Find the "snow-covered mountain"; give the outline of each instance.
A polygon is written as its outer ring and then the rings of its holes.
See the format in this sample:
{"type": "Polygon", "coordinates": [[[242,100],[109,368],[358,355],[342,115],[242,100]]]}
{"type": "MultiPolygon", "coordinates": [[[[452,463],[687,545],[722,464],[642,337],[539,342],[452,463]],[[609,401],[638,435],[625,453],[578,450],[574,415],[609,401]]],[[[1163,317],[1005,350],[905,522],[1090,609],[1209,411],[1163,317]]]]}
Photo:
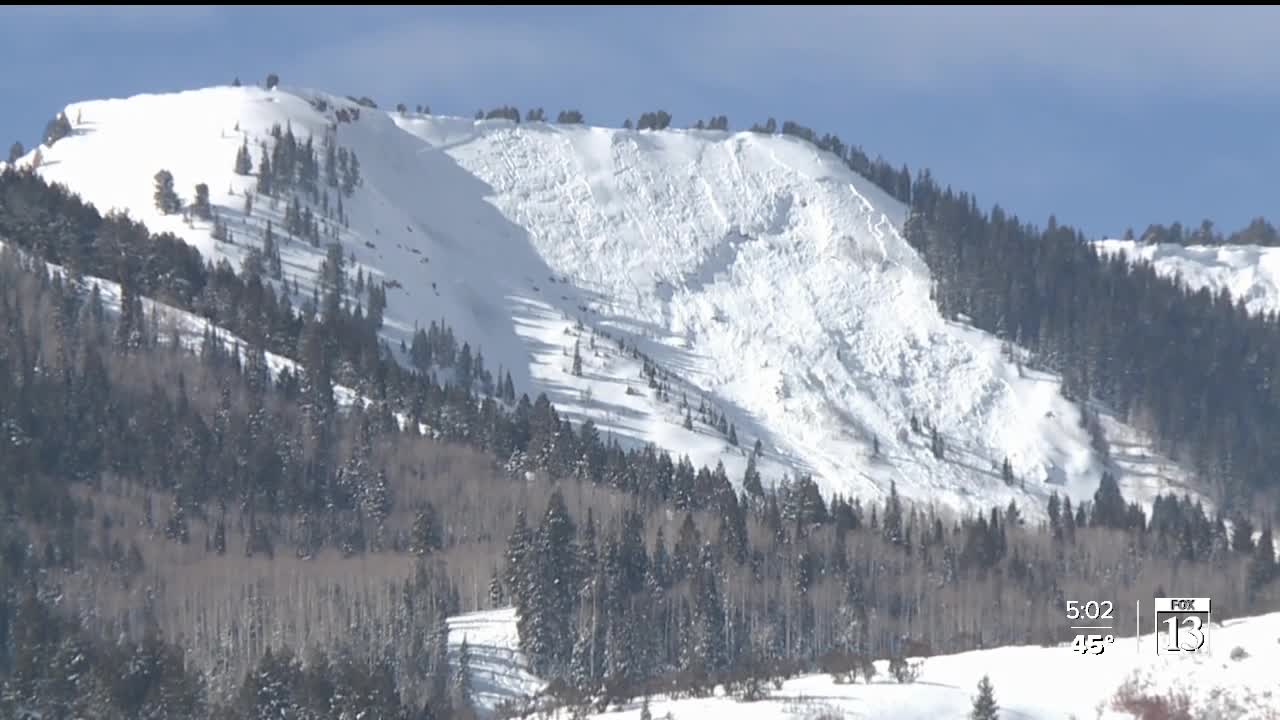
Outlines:
{"type": "MultiPolygon", "coordinates": [[[[929,298],[929,270],[900,234],[905,208],[828,154],[792,137],[696,130],[639,131],[501,120],[479,121],[378,111],[332,95],[301,90],[218,87],[189,92],[77,103],[65,108],[73,134],[22,158],[49,180],[64,183],[104,211],[119,207],[157,231],[173,231],[213,259],[225,257],[237,267],[271,220],[279,234],[287,203],[256,195],[247,215],[245,202],[257,179],[232,171],[237,151],[247,139],[255,170],[275,124],[319,145],[327,133],[359,158],[362,183],[344,203],[346,225],[330,225],[358,270],[389,285],[385,333],[394,348],[430,322],[444,319],[496,370],[510,371],[518,392],[544,392],[576,423],[586,418],[625,442],[652,442],[707,465],[722,459],[732,479],[740,479],[750,447],[761,441],[766,482],[785,473],[812,472],[824,489],[873,497],[887,492],[891,480],[905,496],[969,510],[1016,500],[1035,513],[1053,488],[1079,498],[1092,496],[1103,466],[1080,422],[1080,410],[1062,398],[1057,378],[1025,368],[994,337],[942,318],[929,298]],[[157,211],[153,178],[160,168],[170,171],[185,202],[203,182],[234,243],[214,240],[212,223],[157,211]],[[671,391],[664,399],[649,387],[633,345],[668,375],[671,391]],[[696,418],[703,402],[732,423],[739,445],[696,418]],[[909,430],[912,416],[936,426],[947,448],[941,461],[930,452],[928,433],[909,430]],[[1003,483],[999,464],[1007,456],[1024,485],[1003,483]],[[575,343],[581,343],[582,373],[571,372],[575,343]],[[686,429],[682,398],[692,407],[693,429],[686,429]]],[[[1140,502],[1182,480],[1179,469],[1144,451],[1141,435],[1106,418],[1122,489],[1140,502]]],[[[325,251],[296,238],[281,247],[285,273],[308,296],[325,251]]]]}
{"type": "Polygon", "coordinates": [[[1102,255],[1123,253],[1129,261],[1148,261],[1161,276],[1177,278],[1193,290],[1206,289],[1215,296],[1226,289],[1237,302],[1243,301],[1249,312],[1257,314],[1280,311],[1280,248],[1254,245],[1184,246],[1170,243],[1156,244],[1116,239],[1104,239],[1093,244],[1102,255]]]}

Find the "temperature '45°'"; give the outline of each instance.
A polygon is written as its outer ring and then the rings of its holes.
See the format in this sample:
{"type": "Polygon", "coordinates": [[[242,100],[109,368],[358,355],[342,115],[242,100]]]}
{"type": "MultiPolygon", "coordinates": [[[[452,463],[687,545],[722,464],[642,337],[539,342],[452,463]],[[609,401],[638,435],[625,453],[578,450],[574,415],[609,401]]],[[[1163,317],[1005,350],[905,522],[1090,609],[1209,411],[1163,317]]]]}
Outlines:
{"type": "Polygon", "coordinates": [[[1099,655],[1103,654],[1106,646],[1114,642],[1114,636],[1109,634],[1107,635],[1091,634],[1077,634],[1072,643],[1072,651],[1084,655],[1094,654],[1099,655]]]}

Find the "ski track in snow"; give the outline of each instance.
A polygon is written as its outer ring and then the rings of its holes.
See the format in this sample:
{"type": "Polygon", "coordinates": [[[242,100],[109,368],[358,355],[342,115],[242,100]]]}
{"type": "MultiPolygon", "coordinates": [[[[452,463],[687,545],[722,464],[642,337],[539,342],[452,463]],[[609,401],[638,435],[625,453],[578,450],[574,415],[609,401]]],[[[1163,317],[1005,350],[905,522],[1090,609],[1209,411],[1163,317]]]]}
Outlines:
{"type": "MultiPolygon", "coordinates": [[[[1079,423],[1080,410],[1061,397],[1057,377],[1015,367],[994,337],[940,317],[929,297],[929,270],[900,234],[907,209],[828,154],[792,137],[696,130],[643,131],[411,115],[361,108],[358,122],[337,124],[337,143],[358,153],[364,183],[344,204],[350,221],[339,240],[366,275],[400,284],[389,289],[384,335],[395,349],[415,328],[443,318],[485,358],[487,369],[509,371],[519,392],[544,392],[575,424],[591,417],[601,433],[629,444],[655,443],[702,465],[723,461],[732,480],[740,479],[750,446],[761,439],[765,479],[810,471],[826,492],[856,493],[866,501],[886,494],[891,480],[905,497],[969,511],[1017,501],[1029,515],[1041,515],[1050,490],[1089,499],[1103,469],[1079,423]],[[641,377],[642,363],[602,336],[590,347],[592,328],[624,337],[674,375],[671,403],[659,402],[641,377]],[[736,425],[740,448],[703,424],[683,429],[682,393],[695,410],[703,396],[736,425]],[[936,424],[949,450],[943,462],[928,453],[928,437],[905,432],[912,414],[936,424]],[[583,376],[569,373],[577,320],[582,320],[583,376]],[[1001,482],[998,465],[1007,455],[1027,490],[1001,482]],[[871,457],[872,438],[879,438],[882,457],[871,457]]],[[[252,216],[243,214],[244,194],[257,180],[232,173],[235,151],[247,136],[255,170],[272,124],[289,125],[300,141],[329,132],[335,107],[357,107],[343,98],[302,90],[217,87],[186,92],[71,104],[66,111],[76,130],[43,153],[42,176],[65,184],[104,211],[121,207],[156,231],[173,231],[211,258],[226,258],[237,267],[270,218],[280,232],[285,204],[256,196],[252,216]],[[215,242],[209,223],[159,215],[152,200],[153,176],[161,167],[170,170],[185,200],[202,181],[237,243],[215,242]],[[319,96],[330,104],[323,113],[309,102],[319,96]]],[[[1117,467],[1125,495],[1147,504],[1156,492],[1185,480],[1180,468],[1136,450],[1132,465],[1117,467]]],[[[309,296],[324,252],[296,239],[280,246],[286,274],[309,296]]],[[[1116,422],[1107,425],[1138,450],[1148,446],[1141,436],[1116,422]]]]}

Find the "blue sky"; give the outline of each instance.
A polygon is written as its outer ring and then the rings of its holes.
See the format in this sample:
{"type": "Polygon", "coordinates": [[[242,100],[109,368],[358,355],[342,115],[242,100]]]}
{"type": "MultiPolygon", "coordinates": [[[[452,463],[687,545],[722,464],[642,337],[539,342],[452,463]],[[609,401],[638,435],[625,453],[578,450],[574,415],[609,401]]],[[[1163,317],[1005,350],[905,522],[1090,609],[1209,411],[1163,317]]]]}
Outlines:
{"type": "Polygon", "coordinates": [[[770,117],[795,120],[914,169],[928,165],[941,180],[1043,225],[1050,212],[1096,236],[1157,222],[1214,220],[1219,228],[1235,229],[1256,215],[1278,216],[1273,171],[1280,159],[1280,51],[1273,40],[1280,14],[1275,8],[840,8],[834,7],[504,8],[94,7],[0,8],[0,141],[34,143],[48,118],[71,101],[226,84],[236,75],[248,84],[276,71],[284,84],[373,97],[383,106],[429,104],[434,112],[466,115],[501,104],[581,109],[589,122],[615,126],[650,109],[667,109],[680,127],[722,113],[736,130],[770,117]]]}

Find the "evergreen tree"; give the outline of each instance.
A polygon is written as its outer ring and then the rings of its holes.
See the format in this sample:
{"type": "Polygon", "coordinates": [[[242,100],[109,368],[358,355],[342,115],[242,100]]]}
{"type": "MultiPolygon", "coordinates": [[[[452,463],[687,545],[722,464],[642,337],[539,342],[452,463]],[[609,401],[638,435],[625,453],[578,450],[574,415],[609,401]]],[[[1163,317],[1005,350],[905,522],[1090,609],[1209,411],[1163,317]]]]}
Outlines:
{"type": "Polygon", "coordinates": [[[993,687],[988,676],[984,675],[978,685],[978,696],[974,699],[970,716],[971,720],[998,720],[999,715],[993,687]]]}
{"type": "Polygon", "coordinates": [[[1094,493],[1092,512],[1092,526],[1106,527],[1116,529],[1124,529],[1127,524],[1127,506],[1121,494],[1115,478],[1108,472],[1104,472],[1098,488],[1094,493]]]}
{"type": "Polygon", "coordinates": [[[567,666],[573,647],[573,635],[570,624],[574,609],[577,550],[574,541],[575,529],[559,489],[553,492],[527,561],[525,591],[518,596],[520,600],[517,604],[517,622],[521,644],[536,672],[561,671],[567,666]]]}
{"type": "Polygon", "coordinates": [[[1062,532],[1062,510],[1060,498],[1054,490],[1050,495],[1047,506],[1047,512],[1051,531],[1055,538],[1061,538],[1062,532]]]}
{"type": "Polygon", "coordinates": [[[1271,528],[1267,526],[1262,532],[1247,570],[1247,586],[1251,596],[1256,596],[1259,590],[1266,586],[1277,577],[1277,568],[1275,550],[1271,528]]]}
{"type": "Polygon", "coordinates": [[[212,219],[212,209],[210,204],[208,184],[200,183],[195,186],[195,196],[192,205],[192,213],[197,217],[206,220],[212,219]]]}
{"type": "Polygon", "coordinates": [[[580,353],[580,341],[575,341],[572,370],[572,374],[580,377],[582,374],[582,359],[580,353]]]}
{"type": "Polygon", "coordinates": [[[257,192],[262,195],[273,196],[273,177],[271,161],[265,145],[263,145],[261,156],[258,167],[258,171],[257,192]]]}
{"type": "Polygon", "coordinates": [[[237,152],[234,165],[234,172],[239,175],[246,176],[252,174],[252,165],[247,137],[246,137],[237,152]]]}
{"type": "Polygon", "coordinates": [[[761,482],[761,477],[755,462],[756,455],[754,453],[749,456],[743,480],[743,490],[751,497],[757,499],[762,498],[764,494],[764,490],[761,482]]]}
{"type": "Polygon", "coordinates": [[[16,141],[10,146],[8,157],[8,163],[13,164],[25,154],[25,150],[21,142],[16,141]]]}
{"type": "Polygon", "coordinates": [[[472,686],[470,663],[470,652],[466,636],[464,636],[458,652],[458,667],[454,678],[452,704],[455,712],[464,717],[468,717],[474,714],[474,696],[472,686]]]}
{"type": "Polygon", "coordinates": [[[446,617],[440,617],[432,641],[432,655],[431,670],[428,688],[428,701],[435,709],[439,717],[446,718],[451,716],[451,679],[448,655],[448,643],[449,629],[446,617]]]}
{"type": "Polygon", "coordinates": [[[443,543],[436,509],[429,500],[416,513],[411,532],[410,543],[410,552],[420,556],[425,555],[442,548],[443,543]]]}
{"type": "Polygon", "coordinates": [[[886,501],[883,517],[882,532],[885,540],[893,544],[901,544],[905,539],[903,531],[903,513],[900,499],[896,491],[896,481],[891,481],[890,493],[886,501]]]}
{"type": "Polygon", "coordinates": [[[163,214],[167,215],[177,212],[181,209],[181,202],[174,188],[174,178],[169,171],[162,169],[154,175],[155,188],[153,196],[156,208],[163,214]]]}
{"type": "Polygon", "coordinates": [[[1233,526],[1231,547],[1235,552],[1243,554],[1251,554],[1254,550],[1253,533],[1254,529],[1252,524],[1246,516],[1238,515],[1233,522],[1233,526]]]}
{"type": "Polygon", "coordinates": [[[65,113],[59,112],[56,116],[47,123],[45,129],[43,137],[43,141],[45,145],[52,147],[57,141],[70,135],[73,129],[65,113]]]}
{"type": "Polygon", "coordinates": [[[225,523],[223,519],[219,518],[215,526],[215,530],[213,540],[213,548],[217,554],[222,555],[226,553],[226,534],[225,523]]]}

